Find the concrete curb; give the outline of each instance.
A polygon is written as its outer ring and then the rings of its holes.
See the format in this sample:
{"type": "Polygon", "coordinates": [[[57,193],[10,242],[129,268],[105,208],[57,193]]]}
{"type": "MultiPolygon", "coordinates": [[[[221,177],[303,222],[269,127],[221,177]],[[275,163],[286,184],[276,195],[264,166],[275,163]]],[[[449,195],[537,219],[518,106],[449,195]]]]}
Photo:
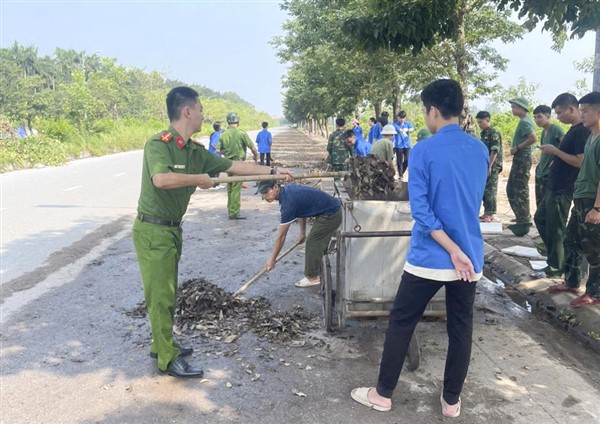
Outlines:
{"type": "Polygon", "coordinates": [[[584,345],[600,354],[600,341],[590,335],[600,336],[600,308],[596,307],[573,308],[568,305],[576,296],[568,293],[560,293],[552,294],[546,291],[547,287],[560,281],[556,279],[533,279],[529,276],[531,269],[488,243],[484,241],[484,275],[493,281],[501,280],[507,286],[515,290],[532,305],[533,312],[541,315],[556,326],[563,329],[584,345]]]}

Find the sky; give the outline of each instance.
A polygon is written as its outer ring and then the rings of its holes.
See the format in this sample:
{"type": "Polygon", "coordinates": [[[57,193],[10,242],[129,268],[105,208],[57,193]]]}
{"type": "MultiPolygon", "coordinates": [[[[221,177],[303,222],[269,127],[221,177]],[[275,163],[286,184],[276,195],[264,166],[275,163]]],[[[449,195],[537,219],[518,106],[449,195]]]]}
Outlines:
{"type": "MultiPolygon", "coordinates": [[[[56,47],[116,58],[121,65],[165,72],[168,77],[192,84],[200,84],[217,91],[233,91],[262,110],[274,115],[282,115],[281,94],[281,79],[287,67],[279,63],[274,50],[269,41],[282,33],[281,27],[287,18],[286,13],[279,8],[279,1],[212,1],[190,0],[155,1],[111,0],[80,1],[74,0],[52,1],[46,0],[0,0],[0,47],[7,48],[16,41],[21,45],[38,47],[39,56],[52,55],[56,47]]],[[[568,42],[562,52],[557,53],[551,50],[552,41],[549,35],[536,30],[514,44],[509,45],[495,44],[502,55],[510,60],[508,70],[499,75],[498,82],[507,86],[516,84],[520,76],[541,85],[535,97],[550,104],[556,94],[573,89],[576,81],[586,76],[574,69],[573,62],[593,55],[595,35],[589,32],[582,40],[568,42]]],[[[485,103],[482,99],[473,103],[482,107],[485,103]]],[[[587,78],[591,88],[591,74],[587,78]]]]}

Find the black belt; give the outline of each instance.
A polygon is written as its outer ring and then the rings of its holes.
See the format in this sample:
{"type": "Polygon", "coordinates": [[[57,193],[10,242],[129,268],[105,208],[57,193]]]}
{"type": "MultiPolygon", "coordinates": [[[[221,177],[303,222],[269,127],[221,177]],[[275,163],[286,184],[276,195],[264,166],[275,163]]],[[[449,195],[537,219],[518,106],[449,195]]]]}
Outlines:
{"type": "Polygon", "coordinates": [[[165,220],[158,218],[153,217],[144,215],[143,214],[139,214],[138,213],[137,218],[142,222],[150,223],[160,225],[172,227],[180,227],[183,221],[175,221],[165,220]]]}

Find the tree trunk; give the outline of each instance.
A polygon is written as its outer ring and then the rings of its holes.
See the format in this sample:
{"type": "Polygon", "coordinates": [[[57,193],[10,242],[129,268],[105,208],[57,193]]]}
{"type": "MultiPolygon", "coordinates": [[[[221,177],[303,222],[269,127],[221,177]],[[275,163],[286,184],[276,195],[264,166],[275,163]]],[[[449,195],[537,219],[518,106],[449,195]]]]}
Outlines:
{"type": "Polygon", "coordinates": [[[600,92],[600,29],[596,30],[595,51],[594,67],[593,86],[592,90],[600,92]]]}
{"type": "Polygon", "coordinates": [[[457,33],[455,54],[456,68],[458,80],[461,86],[464,98],[464,111],[460,118],[460,124],[462,125],[469,112],[468,85],[468,69],[465,30],[465,16],[467,12],[467,0],[461,0],[458,8],[456,17],[457,25],[457,33]]]}
{"type": "Polygon", "coordinates": [[[393,110],[393,115],[391,121],[392,122],[394,122],[399,113],[401,109],[401,98],[400,87],[397,87],[394,92],[393,95],[393,106],[392,104],[393,110]]]}
{"type": "Polygon", "coordinates": [[[382,111],[382,100],[377,99],[373,103],[375,114],[375,118],[378,119],[379,119],[380,116],[382,111]]]}

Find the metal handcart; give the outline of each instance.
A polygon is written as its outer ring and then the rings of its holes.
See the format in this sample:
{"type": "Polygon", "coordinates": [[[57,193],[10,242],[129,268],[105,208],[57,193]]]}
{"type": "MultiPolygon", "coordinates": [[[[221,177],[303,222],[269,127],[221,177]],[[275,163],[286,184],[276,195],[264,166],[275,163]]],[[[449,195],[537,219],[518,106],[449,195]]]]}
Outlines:
{"type": "MultiPolygon", "coordinates": [[[[323,258],[321,277],[321,291],[326,331],[332,331],[338,326],[344,329],[347,320],[365,317],[382,317],[389,316],[400,281],[408,250],[413,223],[408,201],[366,200],[355,200],[343,199],[343,218],[341,228],[330,244],[327,253],[323,258]]],[[[424,316],[445,317],[445,288],[442,288],[427,306],[424,316]]],[[[410,371],[419,367],[419,344],[414,334],[409,349],[406,365],[410,371]]]]}

